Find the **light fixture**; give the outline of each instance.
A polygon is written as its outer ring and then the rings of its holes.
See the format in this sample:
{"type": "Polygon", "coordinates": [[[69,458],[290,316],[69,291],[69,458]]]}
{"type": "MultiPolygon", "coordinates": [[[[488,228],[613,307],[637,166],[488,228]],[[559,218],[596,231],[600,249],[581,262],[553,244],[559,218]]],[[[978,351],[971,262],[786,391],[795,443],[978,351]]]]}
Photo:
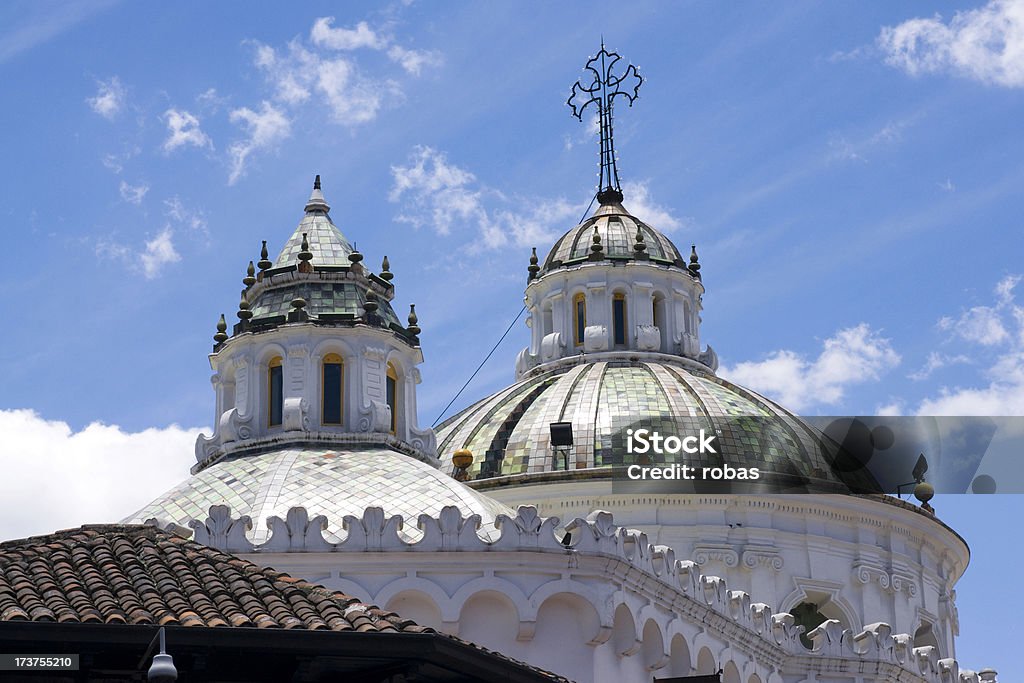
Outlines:
{"type": "Polygon", "coordinates": [[[143,662],[152,650],[157,641],[159,641],[159,653],[154,655],[152,663],[147,673],[147,680],[151,683],[174,683],[177,679],[177,671],[173,663],[173,659],[170,655],[166,653],[165,638],[165,631],[164,627],[160,627],[156,635],[150,643],[146,653],[143,658],[143,662]]]}

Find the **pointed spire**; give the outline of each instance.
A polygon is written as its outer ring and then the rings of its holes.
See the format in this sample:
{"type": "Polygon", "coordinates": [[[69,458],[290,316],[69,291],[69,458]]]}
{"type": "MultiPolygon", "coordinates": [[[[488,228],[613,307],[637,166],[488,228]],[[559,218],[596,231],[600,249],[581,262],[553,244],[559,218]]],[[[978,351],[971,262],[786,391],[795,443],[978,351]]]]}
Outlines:
{"type": "Polygon", "coordinates": [[[222,313],[216,325],[217,331],[213,338],[216,344],[221,344],[229,338],[226,333],[227,325],[224,314],[222,313]]]}
{"type": "Polygon", "coordinates": [[[305,207],[305,213],[328,213],[330,209],[330,205],[326,201],[321,190],[320,175],[316,175],[310,197],[305,207]]]}
{"type": "Polygon", "coordinates": [[[693,276],[700,278],[701,276],[699,272],[701,267],[698,258],[695,245],[691,245],[691,256],[690,254],[688,269],[693,276]]]}
{"type": "Polygon", "coordinates": [[[390,270],[390,264],[387,256],[385,255],[382,262],[381,271],[379,277],[384,280],[390,282],[394,278],[394,274],[390,270]]]}
{"type": "Polygon", "coordinates": [[[257,280],[255,276],[255,269],[253,261],[250,260],[247,268],[246,275],[242,281],[246,288],[248,288],[255,284],[257,280]]]}
{"type": "Polygon", "coordinates": [[[408,324],[407,330],[412,336],[417,337],[421,333],[421,329],[418,325],[418,317],[415,311],[415,304],[410,304],[410,312],[408,318],[408,324]]]}
{"type": "Polygon", "coordinates": [[[600,236],[597,225],[595,223],[593,235],[593,242],[591,249],[590,260],[601,260],[604,258],[603,249],[600,236]]]}
{"type": "Polygon", "coordinates": [[[537,255],[536,247],[533,247],[530,259],[530,264],[528,267],[529,276],[528,277],[528,281],[535,279],[540,269],[538,256],[537,255]]]}

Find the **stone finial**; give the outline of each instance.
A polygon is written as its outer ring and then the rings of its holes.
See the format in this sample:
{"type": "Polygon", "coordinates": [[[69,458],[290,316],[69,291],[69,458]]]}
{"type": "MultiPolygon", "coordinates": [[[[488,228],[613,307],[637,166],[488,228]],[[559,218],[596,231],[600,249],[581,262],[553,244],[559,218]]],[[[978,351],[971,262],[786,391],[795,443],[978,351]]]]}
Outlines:
{"type": "Polygon", "coordinates": [[[242,281],[246,288],[250,287],[257,282],[255,275],[255,269],[253,261],[250,260],[247,268],[246,275],[242,281]]]}
{"type": "Polygon", "coordinates": [[[246,322],[252,318],[253,314],[248,303],[244,297],[242,297],[239,304],[239,309],[237,313],[237,317],[244,322],[246,322]]]}
{"type": "Polygon", "coordinates": [[[307,305],[306,301],[299,293],[290,301],[291,309],[287,315],[287,322],[303,322],[309,319],[309,315],[304,309],[307,305]]]}
{"type": "Polygon", "coordinates": [[[298,270],[303,273],[309,273],[314,271],[310,262],[313,257],[308,241],[307,233],[304,232],[298,257],[299,261],[298,270]]]}
{"type": "Polygon", "coordinates": [[[348,255],[348,259],[353,265],[358,264],[363,260],[363,256],[358,250],[357,244],[353,243],[353,251],[348,255]]]}
{"type": "Polygon", "coordinates": [[[604,258],[603,247],[597,225],[594,225],[593,242],[591,249],[590,260],[601,260],[604,258]]]}
{"type": "Polygon", "coordinates": [[[319,174],[318,173],[315,177],[313,188],[315,190],[321,190],[321,178],[319,174]]]}
{"type": "Polygon", "coordinates": [[[415,311],[415,304],[410,304],[410,312],[408,318],[408,324],[407,331],[413,336],[419,336],[421,329],[418,325],[418,317],[415,311]]]}
{"type": "Polygon", "coordinates": [[[330,209],[330,205],[326,201],[321,191],[320,175],[316,175],[313,186],[313,189],[305,207],[305,213],[328,213],[330,209]]]}
{"type": "Polygon", "coordinates": [[[635,238],[634,253],[635,251],[638,255],[646,250],[646,246],[642,230],[638,225],[637,232],[635,238]]]}
{"type": "Polygon", "coordinates": [[[700,274],[699,272],[701,267],[698,258],[695,245],[691,245],[691,256],[690,254],[688,269],[691,274],[699,278],[700,274]]]}
{"type": "Polygon", "coordinates": [[[537,255],[536,247],[533,247],[530,259],[530,264],[528,268],[529,275],[527,280],[532,280],[536,278],[540,269],[538,256],[537,255]]]}
{"type": "Polygon", "coordinates": [[[220,344],[226,341],[229,337],[226,332],[227,326],[224,314],[222,313],[216,325],[217,331],[213,338],[216,344],[220,344]]]}
{"type": "Polygon", "coordinates": [[[381,271],[379,277],[384,280],[390,282],[394,278],[394,274],[390,270],[390,264],[387,256],[385,255],[382,262],[381,271]]]}
{"type": "Polygon", "coordinates": [[[457,481],[465,482],[469,479],[468,469],[474,463],[474,456],[470,449],[463,447],[454,452],[452,458],[452,462],[455,469],[453,476],[457,481]]]}
{"type": "Polygon", "coordinates": [[[372,290],[367,290],[363,307],[364,311],[368,314],[374,313],[378,310],[379,306],[376,293],[372,290]]]}
{"type": "Polygon", "coordinates": [[[263,239],[260,255],[260,259],[257,265],[261,272],[260,277],[261,279],[263,274],[262,272],[272,267],[273,263],[268,258],[269,255],[267,245],[267,241],[263,239]]]}

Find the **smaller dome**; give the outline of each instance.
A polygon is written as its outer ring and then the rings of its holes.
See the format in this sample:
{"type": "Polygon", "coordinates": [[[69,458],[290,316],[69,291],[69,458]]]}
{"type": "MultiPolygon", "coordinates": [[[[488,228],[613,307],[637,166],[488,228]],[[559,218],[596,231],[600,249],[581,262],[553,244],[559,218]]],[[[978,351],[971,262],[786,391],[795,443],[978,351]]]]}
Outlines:
{"type": "Polygon", "coordinates": [[[631,215],[619,202],[610,202],[601,205],[593,215],[561,237],[554,245],[545,259],[540,275],[563,266],[586,262],[590,256],[595,226],[600,237],[604,257],[613,260],[636,260],[637,253],[634,248],[638,231],[643,237],[647,259],[656,263],[673,265],[685,269],[686,265],[679,251],[667,236],[631,215]]]}
{"type": "Polygon", "coordinates": [[[456,481],[430,465],[387,448],[354,446],[346,449],[314,448],[289,448],[225,458],[186,480],[127,519],[123,523],[142,523],[154,517],[162,526],[172,522],[185,527],[191,519],[205,520],[212,505],[228,505],[232,517],[251,516],[253,526],[249,539],[258,544],[268,538],[267,518],[274,515],[284,519],[292,507],[305,507],[310,516],[326,515],[329,534],[340,536],[345,515],[361,518],[366,507],[375,506],[383,508],[385,516],[403,515],[404,528],[400,533],[410,540],[418,537],[417,522],[420,513],[437,517],[445,506],[456,506],[465,518],[473,514],[481,515],[481,535],[496,536],[495,521],[498,514],[516,515],[510,508],[456,481]]]}

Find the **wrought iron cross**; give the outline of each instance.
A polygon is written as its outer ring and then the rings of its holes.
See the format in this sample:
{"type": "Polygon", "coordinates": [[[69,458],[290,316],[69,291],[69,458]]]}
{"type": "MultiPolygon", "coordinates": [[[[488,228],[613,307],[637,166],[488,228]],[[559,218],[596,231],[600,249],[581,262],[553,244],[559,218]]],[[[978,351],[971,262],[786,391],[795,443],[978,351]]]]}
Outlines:
{"type": "Polygon", "coordinates": [[[597,198],[600,203],[621,202],[623,198],[617,172],[613,135],[613,103],[617,96],[624,96],[631,106],[636,99],[643,79],[634,65],[629,64],[619,77],[613,74],[617,64],[622,58],[618,53],[607,51],[602,40],[601,51],[589,60],[584,69],[586,75],[574,84],[567,102],[576,118],[583,120],[583,112],[592,102],[597,104],[600,126],[600,182],[597,198]]]}

